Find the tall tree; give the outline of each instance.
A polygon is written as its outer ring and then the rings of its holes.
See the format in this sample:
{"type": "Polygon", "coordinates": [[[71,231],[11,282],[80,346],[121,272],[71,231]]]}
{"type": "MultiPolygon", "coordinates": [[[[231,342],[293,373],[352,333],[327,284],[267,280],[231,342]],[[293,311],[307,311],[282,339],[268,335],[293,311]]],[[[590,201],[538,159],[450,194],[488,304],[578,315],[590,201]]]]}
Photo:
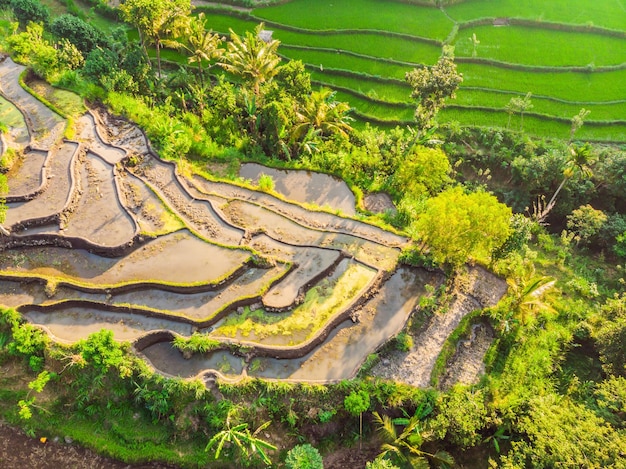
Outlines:
{"type": "Polygon", "coordinates": [[[219,35],[212,32],[212,30],[207,30],[205,14],[202,12],[196,17],[191,17],[189,21],[181,31],[182,41],[174,40],[162,41],[166,46],[184,50],[188,56],[188,63],[193,64],[197,64],[199,73],[201,86],[204,86],[203,63],[207,63],[210,67],[210,61],[221,57],[223,50],[219,47],[222,41],[219,35]]]}
{"type": "Polygon", "coordinates": [[[535,207],[535,212],[534,216],[538,222],[543,222],[554,206],[558,195],[568,180],[569,180],[577,174],[587,178],[591,177],[593,173],[591,167],[595,158],[594,150],[588,142],[583,145],[572,145],[569,149],[569,156],[563,172],[563,179],[549,201],[545,206],[539,202],[535,207]]]}
{"type": "Polygon", "coordinates": [[[483,259],[489,256],[495,247],[502,245],[508,237],[511,231],[510,225],[511,209],[497,200],[493,195],[482,191],[469,194],[465,193],[461,187],[456,187],[442,192],[437,196],[428,200],[426,204],[426,209],[417,221],[416,228],[437,262],[448,262],[456,267],[467,261],[469,257],[483,259]]]}
{"type": "Polygon", "coordinates": [[[344,402],[344,406],[348,412],[354,415],[359,415],[359,449],[361,449],[362,433],[362,414],[369,409],[370,403],[370,395],[365,391],[361,390],[357,392],[355,390],[345,397],[344,402]]]}
{"type": "Polygon", "coordinates": [[[446,47],[443,54],[435,65],[431,67],[417,68],[407,73],[405,78],[413,89],[411,97],[417,99],[417,107],[415,113],[415,118],[419,126],[423,128],[431,128],[434,124],[434,120],[438,112],[444,105],[446,98],[455,98],[455,93],[458,87],[463,80],[462,75],[457,72],[457,68],[454,59],[453,48],[446,47]]]}
{"type": "Polygon", "coordinates": [[[230,29],[230,41],[227,45],[227,52],[218,64],[227,71],[241,77],[246,82],[250,84],[257,100],[260,96],[260,88],[261,84],[272,79],[277,72],[281,58],[276,54],[280,41],[271,39],[266,42],[260,37],[265,25],[261,22],[253,32],[247,31],[243,38],[230,29]]]}
{"type": "Polygon", "coordinates": [[[163,40],[171,36],[175,36],[184,28],[188,21],[191,10],[190,0],[127,0],[119,6],[123,19],[137,28],[144,53],[148,58],[147,45],[154,45],[156,52],[158,77],[161,78],[161,59],[160,52],[163,46],[163,40]]]}

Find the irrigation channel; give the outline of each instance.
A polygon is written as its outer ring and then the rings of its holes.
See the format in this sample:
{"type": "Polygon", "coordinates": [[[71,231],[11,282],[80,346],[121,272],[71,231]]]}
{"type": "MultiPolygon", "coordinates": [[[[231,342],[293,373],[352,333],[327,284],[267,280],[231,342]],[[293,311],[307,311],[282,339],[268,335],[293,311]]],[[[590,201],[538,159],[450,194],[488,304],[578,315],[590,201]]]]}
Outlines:
{"type": "Polygon", "coordinates": [[[7,57],[0,62],[1,112],[12,115],[2,145],[3,159],[11,148],[17,156],[9,171],[8,212],[0,242],[0,304],[15,308],[29,321],[44,328],[54,340],[72,344],[103,328],[112,330],[116,339],[131,342],[136,352],[165,375],[236,380],[246,376],[326,383],[353,377],[367,356],[399,332],[425,295],[444,280],[440,274],[398,265],[398,258],[408,239],[356,219],[353,195],[344,183],[328,176],[297,171],[280,173],[257,165],[244,165],[241,179],[256,180],[261,172],[271,172],[278,192],[266,193],[249,185],[210,180],[197,174],[181,174],[176,164],[157,157],[141,129],[101,108],[90,109],[75,121],[75,140],[63,139],[65,120],[23,89],[18,80],[24,69],[7,57]],[[188,337],[195,333],[205,334],[218,344],[210,353],[183,354],[171,344],[176,336],[188,337]]]}

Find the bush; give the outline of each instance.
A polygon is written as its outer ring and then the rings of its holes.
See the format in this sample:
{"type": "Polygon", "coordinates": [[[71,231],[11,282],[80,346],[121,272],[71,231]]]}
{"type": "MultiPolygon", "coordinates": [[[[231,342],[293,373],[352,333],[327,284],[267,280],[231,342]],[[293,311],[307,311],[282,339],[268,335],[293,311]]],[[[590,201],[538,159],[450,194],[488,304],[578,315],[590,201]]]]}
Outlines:
{"type": "Polygon", "coordinates": [[[87,54],[98,46],[105,46],[106,42],[102,33],[95,28],[78,17],[68,14],[64,14],[54,19],[51,24],[50,31],[60,39],[63,38],[68,40],[78,48],[83,54],[87,54]]]}
{"type": "Polygon", "coordinates": [[[50,17],[49,9],[40,2],[36,0],[11,0],[10,4],[14,12],[15,16],[18,20],[21,26],[25,26],[28,22],[41,23],[47,24],[50,17]]]}
{"type": "Polygon", "coordinates": [[[258,185],[260,190],[264,192],[272,192],[274,189],[274,183],[273,179],[270,175],[262,174],[261,174],[259,178],[258,185]]]}
{"type": "Polygon", "coordinates": [[[413,340],[411,336],[405,332],[401,332],[396,336],[395,341],[395,346],[397,350],[404,352],[410,351],[413,346],[413,340]]]}
{"type": "Polygon", "coordinates": [[[285,460],[285,465],[287,469],[323,469],[323,460],[318,450],[309,444],[297,445],[289,451],[285,460]]]}

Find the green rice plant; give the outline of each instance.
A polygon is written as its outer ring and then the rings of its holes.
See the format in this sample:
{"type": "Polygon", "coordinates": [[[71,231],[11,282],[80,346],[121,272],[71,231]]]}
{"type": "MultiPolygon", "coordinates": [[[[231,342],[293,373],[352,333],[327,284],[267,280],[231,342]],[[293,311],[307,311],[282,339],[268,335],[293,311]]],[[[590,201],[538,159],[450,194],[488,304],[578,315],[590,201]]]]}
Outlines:
{"type": "Polygon", "coordinates": [[[213,334],[231,337],[253,334],[258,341],[266,342],[272,338],[287,335],[293,338],[294,343],[305,341],[314,335],[335,315],[345,309],[348,305],[374,278],[375,272],[370,269],[359,264],[352,264],[345,272],[336,279],[326,278],[308,291],[302,304],[297,307],[292,311],[287,313],[268,313],[263,310],[250,311],[247,307],[242,314],[232,315],[226,319],[220,327],[213,334]]]}
{"type": "Polygon", "coordinates": [[[276,23],[292,25],[298,27],[320,30],[337,29],[357,29],[390,30],[400,33],[421,36],[441,40],[445,39],[453,24],[451,20],[446,17],[443,12],[435,8],[408,4],[400,2],[385,2],[384,6],[375,0],[294,0],[283,4],[256,9],[252,12],[258,18],[276,23]]]}
{"type": "Polygon", "coordinates": [[[0,96],[0,120],[4,126],[8,127],[21,128],[26,128],[26,126],[23,115],[14,104],[8,101],[3,97],[0,96]]]}
{"type": "Polygon", "coordinates": [[[336,51],[345,50],[364,55],[417,64],[422,63],[434,63],[441,53],[441,49],[438,45],[401,37],[386,36],[382,34],[369,34],[352,32],[348,34],[344,33],[327,34],[327,35],[306,34],[290,31],[275,30],[273,37],[285,44],[328,49],[336,51]]]}
{"type": "Polygon", "coordinates": [[[596,66],[617,65],[626,63],[626,38],[611,37],[604,35],[569,31],[542,29],[540,25],[536,27],[516,26],[512,25],[504,28],[495,28],[491,25],[485,25],[460,30],[455,43],[455,56],[460,57],[472,57],[474,49],[471,38],[474,34],[481,42],[476,48],[476,56],[510,63],[555,67],[576,66],[585,66],[592,64],[596,66]]]}
{"type": "Polygon", "coordinates": [[[623,99],[622,85],[626,80],[626,70],[609,71],[600,73],[546,72],[531,72],[486,65],[462,63],[458,65],[458,69],[464,76],[463,86],[480,87],[525,93],[530,91],[535,95],[549,96],[572,101],[601,102],[623,99]]]}
{"type": "MultiPolygon", "coordinates": [[[[586,103],[579,101],[565,101],[546,96],[532,95],[533,112],[548,115],[552,115],[568,119],[577,114],[582,107],[591,111],[588,119],[597,120],[609,120],[621,115],[626,115],[626,100],[604,103],[586,103]]],[[[522,96],[526,93],[509,92],[496,90],[479,89],[462,87],[457,92],[457,97],[450,104],[466,106],[483,106],[504,109],[513,96],[522,96]]]]}
{"type": "Polygon", "coordinates": [[[221,342],[210,338],[208,335],[197,332],[194,332],[190,337],[176,336],[172,342],[172,345],[183,352],[192,353],[205,353],[216,349],[221,346],[221,342]]]}
{"type": "Polygon", "coordinates": [[[410,87],[391,80],[387,81],[377,80],[370,77],[362,76],[355,74],[350,75],[346,74],[330,73],[311,70],[311,77],[313,81],[332,87],[343,88],[357,92],[366,95],[371,92],[375,92],[377,97],[381,100],[393,103],[406,103],[410,101],[410,87]]]}
{"type": "MultiPolygon", "coordinates": [[[[281,45],[279,50],[282,55],[292,60],[300,60],[304,63],[312,66],[323,71],[324,68],[329,69],[348,69],[355,72],[376,76],[392,78],[399,80],[404,80],[405,74],[413,68],[408,65],[401,65],[371,58],[359,57],[338,52],[332,50],[293,48],[288,45],[281,45]]],[[[430,64],[430,59],[425,62],[430,64]]]]}
{"type": "Polygon", "coordinates": [[[226,12],[207,9],[201,7],[194,10],[198,12],[205,11],[208,19],[207,23],[207,27],[212,29],[214,32],[218,32],[222,34],[229,34],[229,29],[233,29],[234,32],[241,35],[247,31],[253,31],[260,21],[255,19],[247,19],[225,13],[226,12]]]}
{"type": "Polygon", "coordinates": [[[548,2],[541,0],[530,0],[523,2],[512,0],[501,0],[496,2],[492,0],[471,0],[444,7],[446,11],[455,21],[464,22],[481,18],[489,18],[506,17],[531,19],[540,22],[549,22],[584,25],[592,24],[596,26],[623,31],[626,30],[626,11],[620,2],[605,0],[590,2],[586,0],[552,0],[548,2]]]}
{"type": "Polygon", "coordinates": [[[261,191],[270,193],[274,191],[274,181],[271,175],[261,174],[259,178],[258,185],[258,186],[261,191]]]}

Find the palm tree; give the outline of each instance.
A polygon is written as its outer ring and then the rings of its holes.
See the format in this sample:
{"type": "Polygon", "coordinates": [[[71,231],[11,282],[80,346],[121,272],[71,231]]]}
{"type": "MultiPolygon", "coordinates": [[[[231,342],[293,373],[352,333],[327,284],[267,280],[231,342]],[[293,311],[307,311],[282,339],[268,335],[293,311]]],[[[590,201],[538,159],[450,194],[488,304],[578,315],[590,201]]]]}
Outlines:
{"type": "Polygon", "coordinates": [[[226,421],[226,428],[212,437],[205,448],[205,451],[209,451],[217,444],[214,457],[218,459],[223,449],[233,444],[235,449],[241,457],[247,460],[257,456],[267,465],[271,465],[271,460],[265,450],[276,450],[275,446],[257,437],[259,433],[270,425],[271,421],[266,422],[251,433],[247,423],[241,423],[232,427],[230,421],[231,414],[229,411],[226,421]]]}
{"type": "Polygon", "coordinates": [[[169,36],[176,36],[186,25],[191,9],[190,0],[127,0],[119,6],[124,20],[134,25],[138,31],[142,48],[148,60],[147,45],[151,44],[155,45],[158,71],[158,77],[161,78],[161,64],[160,51],[163,46],[163,42],[169,36]]]}
{"type": "Polygon", "coordinates": [[[207,30],[205,14],[202,12],[196,17],[192,17],[181,32],[181,37],[185,39],[183,42],[175,40],[162,41],[164,45],[185,51],[188,55],[188,64],[197,63],[201,86],[204,86],[203,67],[203,62],[207,63],[214,59],[221,57],[223,50],[219,47],[222,41],[219,35],[213,33],[212,30],[207,30]]]}
{"type": "Polygon", "coordinates": [[[265,82],[270,80],[277,72],[277,67],[281,60],[276,52],[279,45],[280,41],[272,39],[266,42],[259,37],[264,28],[264,24],[260,23],[255,30],[254,33],[246,32],[243,38],[230,29],[230,41],[227,46],[227,52],[223,57],[223,61],[217,63],[227,71],[239,76],[245,81],[251,83],[254,94],[259,98],[260,92],[260,85],[265,82]]]}
{"type": "Polygon", "coordinates": [[[535,215],[536,219],[540,222],[544,220],[547,215],[552,209],[556,202],[556,198],[568,180],[578,173],[587,178],[591,177],[593,173],[590,166],[593,162],[594,156],[593,150],[589,142],[581,146],[575,145],[570,146],[569,151],[569,157],[566,163],[563,173],[563,179],[548,203],[545,207],[538,209],[535,215]]]}
{"type": "Polygon", "coordinates": [[[336,101],[335,98],[336,93],[329,89],[324,88],[320,90],[312,92],[310,96],[303,105],[296,113],[297,122],[292,129],[291,136],[292,141],[298,141],[304,136],[314,134],[321,137],[328,137],[336,135],[347,138],[352,131],[352,127],[347,122],[352,119],[347,115],[351,108],[348,103],[336,101]]]}
{"type": "Polygon", "coordinates": [[[398,433],[394,421],[388,416],[384,415],[381,417],[377,412],[373,412],[374,421],[378,424],[378,432],[380,437],[383,442],[378,458],[390,457],[399,463],[412,468],[421,469],[430,469],[430,461],[440,468],[449,468],[454,464],[454,460],[450,454],[444,451],[437,451],[435,454],[426,452],[420,449],[423,442],[419,426],[420,422],[419,415],[415,415],[409,419],[401,433],[398,433]]]}
{"type": "Polygon", "coordinates": [[[551,290],[556,282],[554,278],[547,276],[537,276],[527,280],[516,282],[510,279],[507,281],[512,299],[511,309],[519,314],[522,324],[526,324],[528,316],[535,314],[539,311],[544,310],[549,311],[553,310],[552,306],[545,300],[546,293],[551,290]]]}

